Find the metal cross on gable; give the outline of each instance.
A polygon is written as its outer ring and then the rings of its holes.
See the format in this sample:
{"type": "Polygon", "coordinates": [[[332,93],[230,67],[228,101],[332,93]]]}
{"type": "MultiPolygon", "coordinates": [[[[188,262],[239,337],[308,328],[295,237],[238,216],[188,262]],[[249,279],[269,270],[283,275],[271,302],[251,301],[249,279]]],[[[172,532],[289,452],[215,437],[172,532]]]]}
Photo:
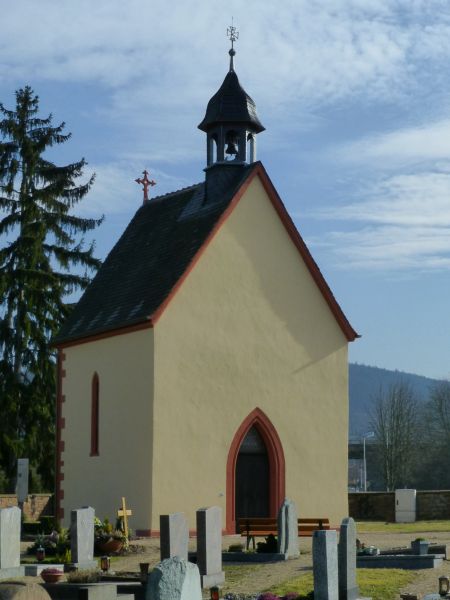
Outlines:
{"type": "Polygon", "coordinates": [[[139,184],[143,185],[143,190],[144,194],[143,203],[146,203],[149,199],[148,194],[148,190],[149,186],[153,186],[157,183],[153,180],[149,180],[148,177],[148,171],[144,169],[143,173],[144,177],[135,179],[135,181],[139,184]]]}

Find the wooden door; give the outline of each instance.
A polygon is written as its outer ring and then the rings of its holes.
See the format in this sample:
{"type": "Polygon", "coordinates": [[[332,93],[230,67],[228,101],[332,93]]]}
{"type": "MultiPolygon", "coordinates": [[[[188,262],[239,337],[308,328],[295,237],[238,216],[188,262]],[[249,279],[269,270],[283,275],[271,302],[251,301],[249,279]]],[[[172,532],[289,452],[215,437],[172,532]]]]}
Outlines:
{"type": "Polygon", "coordinates": [[[261,436],[256,428],[252,427],[247,434],[241,445],[237,459],[235,477],[235,511],[236,519],[247,517],[270,517],[269,493],[270,487],[270,470],[267,449],[261,436]]]}

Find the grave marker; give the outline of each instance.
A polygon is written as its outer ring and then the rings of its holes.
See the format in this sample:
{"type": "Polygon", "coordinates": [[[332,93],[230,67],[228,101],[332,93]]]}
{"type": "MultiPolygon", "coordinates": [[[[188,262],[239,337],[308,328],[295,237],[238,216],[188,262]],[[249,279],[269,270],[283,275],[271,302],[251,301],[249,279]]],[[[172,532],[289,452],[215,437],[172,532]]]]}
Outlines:
{"type": "Polygon", "coordinates": [[[29,467],[29,458],[19,458],[17,462],[17,475],[16,492],[19,505],[21,505],[26,501],[28,494],[29,467]]]}
{"type": "Polygon", "coordinates": [[[126,507],[126,501],[125,497],[122,497],[122,509],[117,510],[117,515],[118,517],[123,519],[124,527],[124,534],[127,540],[129,539],[128,517],[128,516],[132,516],[132,511],[126,507]]]}
{"type": "Polygon", "coordinates": [[[82,569],[97,568],[97,562],[94,558],[94,526],[95,510],[91,507],[83,507],[83,508],[71,511],[71,523],[70,530],[71,546],[72,564],[78,568],[82,569]]]}
{"type": "Polygon", "coordinates": [[[356,600],[359,596],[359,589],[356,580],[356,527],[353,518],[344,518],[341,524],[338,548],[338,562],[339,584],[339,600],[356,600]]]}
{"type": "Polygon", "coordinates": [[[338,600],[339,596],[338,591],[338,574],[337,551],[337,535],[335,530],[318,530],[313,532],[313,565],[314,587],[314,600],[338,600]]]}
{"type": "Polygon", "coordinates": [[[225,580],[225,576],[222,570],[222,509],[219,507],[211,507],[197,510],[196,516],[197,532],[197,562],[199,569],[203,588],[215,586],[222,584],[225,580]]]}
{"type": "Polygon", "coordinates": [[[172,513],[172,514],[160,516],[160,550],[161,560],[172,558],[176,556],[184,560],[188,560],[188,542],[189,536],[188,525],[184,513],[172,513]]]}
{"type": "Polygon", "coordinates": [[[202,600],[199,569],[196,565],[178,557],[174,557],[164,560],[155,567],[150,574],[145,592],[145,600],[202,600]]]}
{"type": "Polygon", "coordinates": [[[297,512],[295,503],[286,498],[281,507],[278,514],[278,552],[286,555],[286,558],[297,557],[300,553],[299,549],[297,512]]]}
{"type": "Polygon", "coordinates": [[[0,509],[0,579],[11,577],[24,575],[24,567],[20,567],[20,541],[21,519],[21,510],[16,507],[10,507],[8,508],[0,509]]]}

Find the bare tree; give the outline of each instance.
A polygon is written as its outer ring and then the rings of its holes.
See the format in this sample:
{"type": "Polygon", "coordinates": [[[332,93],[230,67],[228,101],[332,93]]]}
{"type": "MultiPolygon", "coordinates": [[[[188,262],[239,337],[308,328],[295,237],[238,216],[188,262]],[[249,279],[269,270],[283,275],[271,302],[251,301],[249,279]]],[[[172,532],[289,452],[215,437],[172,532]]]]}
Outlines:
{"type": "Polygon", "coordinates": [[[390,386],[386,393],[381,388],[378,395],[374,400],[374,406],[371,417],[371,422],[378,447],[384,481],[387,490],[391,490],[408,485],[413,469],[415,458],[415,449],[416,435],[418,431],[418,420],[417,401],[412,390],[409,385],[403,382],[399,382],[390,386]]]}
{"type": "Polygon", "coordinates": [[[444,446],[450,448],[450,381],[442,381],[435,384],[431,389],[429,399],[427,406],[427,411],[430,428],[435,438],[444,446]]]}

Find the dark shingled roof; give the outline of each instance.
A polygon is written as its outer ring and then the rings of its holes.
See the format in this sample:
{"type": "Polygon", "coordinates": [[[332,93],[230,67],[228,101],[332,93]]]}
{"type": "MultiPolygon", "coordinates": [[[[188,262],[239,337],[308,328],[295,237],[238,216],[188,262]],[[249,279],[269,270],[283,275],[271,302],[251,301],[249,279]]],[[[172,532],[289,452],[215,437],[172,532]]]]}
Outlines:
{"type": "Polygon", "coordinates": [[[239,80],[235,72],[231,70],[227,74],[220,88],[214,96],[209,101],[204,119],[199,125],[198,128],[206,132],[211,127],[218,123],[247,123],[251,125],[256,134],[265,130],[258,117],[256,111],[256,106],[253,100],[240,85],[239,80]]]}
{"type": "Polygon", "coordinates": [[[205,184],[201,183],[151,200],[139,209],[63,326],[53,343],[58,344],[149,321],[151,317],[167,298],[231,201],[236,191],[259,163],[238,168],[222,168],[219,177],[214,177],[214,185],[208,186],[208,198],[205,197],[205,184]]]}

